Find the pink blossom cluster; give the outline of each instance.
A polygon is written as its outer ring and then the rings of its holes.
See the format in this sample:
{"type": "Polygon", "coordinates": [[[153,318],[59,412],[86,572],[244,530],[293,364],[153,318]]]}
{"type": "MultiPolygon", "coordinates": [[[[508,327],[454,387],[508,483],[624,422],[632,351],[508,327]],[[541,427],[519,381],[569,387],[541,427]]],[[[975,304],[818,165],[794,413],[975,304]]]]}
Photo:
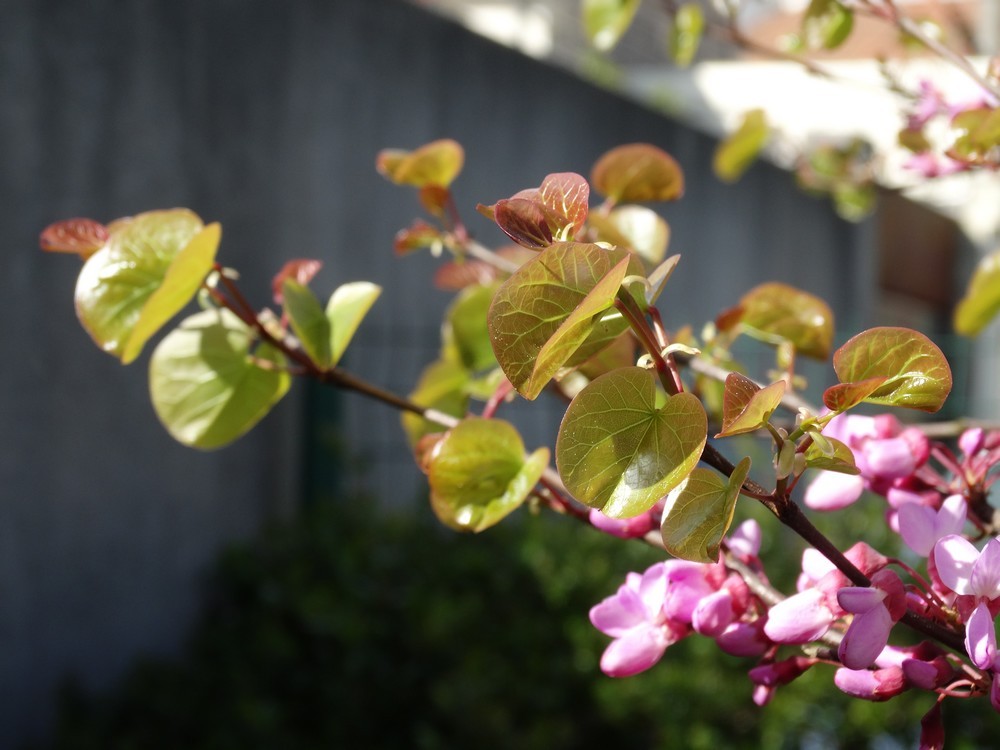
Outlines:
{"type": "MultiPolygon", "coordinates": [[[[838,566],[814,549],[805,550],[795,593],[785,598],[771,588],[759,556],[761,527],[746,520],[723,544],[728,554],[712,565],[678,560],[659,562],[642,573],[630,573],[617,592],[592,608],[590,618],[595,627],[613,639],[601,658],[601,669],[614,678],[636,674],[656,664],[670,645],[693,633],[709,636],[727,653],[759,658],[749,673],[756,703],[764,705],[777,689],[820,662],[835,665],[834,683],[847,694],[869,700],[884,701],[911,688],[947,695],[989,695],[993,707],[1000,712],[1000,656],[994,619],[1000,611],[1000,536],[975,546],[962,532],[988,523],[970,510],[968,499],[983,498],[994,478],[992,468],[1000,463],[1000,434],[971,428],[958,439],[958,453],[889,417],[837,416],[822,433],[850,447],[860,474],[821,472],[807,490],[804,503],[815,509],[832,510],[850,507],[866,490],[887,499],[886,520],[912,554],[904,561],[887,557],[860,541],[843,554],[869,584],[856,586],[838,566]],[[895,624],[917,616],[950,636],[952,646],[964,641],[965,654],[956,654],[931,639],[909,647],[888,644],[895,624]],[[788,656],[786,647],[810,645],[809,649],[788,656]]],[[[656,526],[651,514],[624,525],[597,518],[594,525],[622,536],[642,536],[656,526]]],[[[928,744],[943,731],[937,703],[922,724],[928,744]]]]}

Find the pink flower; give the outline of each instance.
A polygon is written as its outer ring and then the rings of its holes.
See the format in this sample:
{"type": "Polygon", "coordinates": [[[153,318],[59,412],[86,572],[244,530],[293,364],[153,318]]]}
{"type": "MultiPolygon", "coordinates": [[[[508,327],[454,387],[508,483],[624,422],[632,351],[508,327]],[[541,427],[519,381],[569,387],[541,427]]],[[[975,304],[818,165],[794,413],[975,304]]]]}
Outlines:
{"type": "Polygon", "coordinates": [[[959,534],[965,524],[967,513],[967,503],[961,495],[951,495],[943,501],[941,507],[937,510],[920,503],[905,503],[898,508],[898,520],[899,532],[907,545],[915,552],[923,557],[928,557],[932,552],[937,541],[946,536],[959,534]]]}
{"type": "Polygon", "coordinates": [[[656,563],[642,574],[630,573],[616,594],[605,599],[590,610],[590,620],[597,629],[614,639],[602,656],[600,665],[603,672],[613,677],[623,677],[636,674],[653,666],[662,656],[668,646],[684,637],[688,632],[688,625],[670,619],[664,612],[664,604],[667,594],[667,575],[664,563],[656,563]]]}
{"type": "Polygon", "coordinates": [[[590,522],[595,528],[621,538],[631,538],[642,537],[659,525],[652,513],[644,513],[631,518],[622,519],[612,518],[595,509],[591,509],[589,515],[590,522]]]}
{"type": "Polygon", "coordinates": [[[897,666],[873,670],[864,669],[856,670],[845,668],[838,669],[834,676],[834,683],[841,690],[851,696],[877,702],[887,700],[905,691],[907,687],[906,679],[902,668],[897,666]]]}
{"type": "Polygon", "coordinates": [[[864,490],[864,478],[859,475],[852,475],[830,471],[821,471],[809,485],[805,492],[803,500],[806,506],[815,510],[829,511],[841,509],[850,505],[859,499],[864,490]]]}
{"type": "Polygon", "coordinates": [[[803,644],[819,639],[825,634],[837,617],[829,606],[826,594],[818,588],[810,588],[785,599],[771,607],[763,631],[773,642],[789,644],[803,644]]]}
{"type": "Polygon", "coordinates": [[[906,611],[906,593],[902,582],[892,570],[884,569],[873,575],[871,587],[844,587],[837,592],[837,599],[843,609],[855,615],[839,646],[838,654],[841,661],[849,670],[864,669],[873,663],[886,646],[892,625],[900,619],[906,611]]]}
{"type": "Polygon", "coordinates": [[[1000,538],[991,539],[980,553],[966,538],[956,535],[949,535],[939,540],[934,548],[934,559],[940,580],[949,588],[961,597],[969,597],[963,602],[959,602],[959,612],[967,615],[965,646],[972,663],[981,669],[998,668],[995,627],[993,622],[995,603],[1000,597],[1000,538]],[[975,608],[968,612],[971,603],[975,608]]]}

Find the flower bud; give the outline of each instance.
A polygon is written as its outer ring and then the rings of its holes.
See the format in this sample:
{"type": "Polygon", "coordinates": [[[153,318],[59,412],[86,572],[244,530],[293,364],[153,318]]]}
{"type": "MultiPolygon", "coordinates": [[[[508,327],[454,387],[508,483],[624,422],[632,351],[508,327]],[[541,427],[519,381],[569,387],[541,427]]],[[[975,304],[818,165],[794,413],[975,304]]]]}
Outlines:
{"type": "Polygon", "coordinates": [[[877,702],[885,701],[900,694],[908,688],[902,667],[894,667],[872,670],[853,670],[845,668],[838,669],[834,676],[834,684],[845,693],[854,697],[877,702]]]}

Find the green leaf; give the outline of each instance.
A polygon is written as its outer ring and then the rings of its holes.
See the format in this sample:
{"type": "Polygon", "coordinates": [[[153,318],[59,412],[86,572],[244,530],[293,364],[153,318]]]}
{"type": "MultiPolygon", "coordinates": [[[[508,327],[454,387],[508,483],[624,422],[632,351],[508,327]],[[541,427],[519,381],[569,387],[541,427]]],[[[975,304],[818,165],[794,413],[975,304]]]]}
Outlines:
{"type": "MultiPolygon", "coordinates": [[[[409,401],[426,408],[432,408],[450,416],[461,417],[466,413],[469,400],[466,390],[470,381],[469,373],[460,363],[446,359],[440,359],[427,366],[421,374],[416,387],[409,395],[409,401]]],[[[428,434],[441,432],[443,428],[438,424],[425,419],[415,414],[407,412],[401,415],[402,425],[411,446],[415,446],[421,437],[428,434]]]]}
{"type": "Polygon", "coordinates": [[[306,353],[315,364],[322,369],[326,369],[331,365],[332,359],[330,343],[330,324],[319,301],[311,290],[292,278],[285,278],[282,287],[284,308],[294,332],[306,353]]]}
{"type": "Polygon", "coordinates": [[[568,491],[579,501],[614,518],[632,517],[646,511],[691,473],[699,460],[707,438],[707,417],[699,400],[689,392],[667,397],[657,390],[653,373],[643,368],[631,367],[613,371],[598,378],[585,387],[571,403],[561,423],[556,446],[557,467],[568,491]]]}
{"type": "Polygon", "coordinates": [[[597,231],[597,239],[620,247],[624,247],[636,253],[651,267],[660,263],[664,258],[669,240],[669,228],[666,222],[653,210],[643,206],[633,205],[624,205],[614,209],[607,216],[597,215],[590,218],[590,226],[597,231]]]}
{"type": "Polygon", "coordinates": [[[754,431],[764,426],[780,403],[785,391],[785,381],[777,381],[762,389],[747,377],[732,371],[726,378],[723,405],[723,429],[715,437],[728,437],[754,431]]]}
{"type": "MultiPolygon", "coordinates": [[[[520,268],[497,290],[488,314],[489,331],[496,359],[510,381],[521,395],[530,400],[536,398],[555,373],[564,366],[595,331],[599,332],[602,346],[611,342],[627,325],[619,316],[602,321],[603,314],[611,308],[629,266],[630,254],[622,250],[607,250],[597,245],[582,243],[556,243],[520,268]]],[[[580,355],[586,358],[595,353],[595,349],[580,355]]]]}
{"type": "Polygon", "coordinates": [[[686,479],[670,492],[666,499],[661,527],[661,532],[665,548],[672,555],[690,561],[709,564],[718,562],[721,543],[733,520],[735,505],[750,468],[750,458],[746,457],[740,461],[729,478],[709,469],[695,468],[686,479]]]}
{"type": "Polygon", "coordinates": [[[1000,312],[1000,251],[996,251],[980,260],[970,280],[965,293],[954,313],[954,327],[959,334],[966,336],[975,336],[1000,312]]]}
{"type": "Polygon", "coordinates": [[[670,56],[679,67],[686,67],[690,65],[696,55],[704,30],[704,17],[700,4],[689,2],[680,6],[674,15],[672,28],[669,43],[670,56]]]}
{"type": "Polygon", "coordinates": [[[745,331],[752,336],[773,344],[790,341],[801,354],[823,360],[828,356],[832,344],[834,324],[832,312],[824,300],[785,284],[774,282],[760,285],[749,291],[741,300],[742,315],[740,321],[745,331]]]}
{"type": "Polygon", "coordinates": [[[861,403],[881,387],[888,379],[884,377],[875,377],[853,383],[840,384],[829,387],[823,394],[823,401],[825,406],[832,411],[837,412],[845,411],[861,403]]]}
{"type": "Polygon", "coordinates": [[[606,52],[613,48],[630,26],[641,3],[641,0],[583,0],[583,22],[585,31],[590,41],[598,50],[606,52]]]}
{"type": "Polygon", "coordinates": [[[936,412],[943,404],[952,388],[952,376],[947,360],[939,348],[924,335],[906,328],[883,327],[867,330],[853,337],[834,354],[833,363],[836,374],[842,383],[857,383],[874,378],[885,378],[885,383],[865,398],[864,402],[936,412]]]}
{"type": "Polygon", "coordinates": [[[260,343],[252,355],[253,331],[227,309],[203,311],[186,319],[160,342],[151,356],[149,382],[153,406],[160,420],[175,439],[187,446],[209,450],[231,443],[250,429],[284,396],[290,385],[290,376],[284,369],[284,357],[270,346],[260,343]]]}
{"type": "Polygon", "coordinates": [[[713,167],[715,174],[723,181],[732,183],[738,180],[755,160],[768,139],[769,133],[769,126],[763,109],[755,109],[745,113],[740,127],[720,143],[714,154],[713,167]]]}
{"type": "Polygon", "coordinates": [[[495,367],[497,363],[493,350],[487,327],[487,314],[498,285],[493,284],[484,286],[469,286],[459,294],[446,313],[443,336],[447,346],[454,345],[461,362],[468,370],[476,372],[495,367]]]}
{"type": "Polygon", "coordinates": [[[505,421],[467,418],[450,430],[433,451],[428,468],[432,508],[441,521],[452,528],[468,531],[479,532],[497,523],[516,509],[526,500],[548,464],[550,451],[542,447],[525,460],[523,442],[515,428],[505,421]]]}
{"type": "Polygon", "coordinates": [[[216,224],[205,227],[196,215],[184,209],[146,213],[118,221],[108,227],[109,239],[105,246],[89,257],[79,274],[75,295],[76,310],[82,325],[100,347],[128,364],[137,357],[146,341],[193,298],[205,277],[212,268],[220,237],[220,227],[216,224]]]}
{"type": "Polygon", "coordinates": [[[381,287],[371,282],[361,281],[346,283],[337,288],[331,296],[326,307],[326,316],[330,326],[330,348],[332,360],[331,365],[336,366],[361,323],[381,293],[381,287]]]}
{"type": "Polygon", "coordinates": [[[626,202],[638,203],[676,200],[682,196],[684,189],[684,177],[680,166],[669,154],[649,144],[635,143],[617,147],[604,154],[594,165],[590,181],[595,190],[615,203],[626,202]]]}
{"type": "Polygon", "coordinates": [[[802,37],[810,49],[835,49],[847,39],[853,27],[853,12],[847,8],[838,0],[812,0],[803,18],[802,25],[802,37]]]}
{"type": "Polygon", "coordinates": [[[806,465],[811,468],[855,475],[861,473],[856,465],[853,451],[844,443],[836,439],[823,436],[823,441],[830,446],[831,451],[824,451],[822,445],[819,441],[811,443],[805,452],[806,465]]]}
{"type": "Polygon", "coordinates": [[[464,150],[460,144],[450,139],[442,139],[427,144],[413,151],[387,149],[380,152],[376,160],[376,170],[392,182],[422,188],[429,186],[448,187],[461,171],[464,163],[464,150]]]}

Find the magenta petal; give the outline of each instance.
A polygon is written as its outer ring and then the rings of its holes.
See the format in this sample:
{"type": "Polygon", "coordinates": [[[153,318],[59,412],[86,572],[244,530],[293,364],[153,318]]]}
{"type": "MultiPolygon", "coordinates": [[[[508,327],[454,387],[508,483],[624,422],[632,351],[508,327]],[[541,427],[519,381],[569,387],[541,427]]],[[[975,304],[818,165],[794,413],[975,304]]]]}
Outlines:
{"type": "Polygon", "coordinates": [[[973,664],[980,669],[987,669],[992,667],[997,654],[995,629],[993,618],[986,603],[981,603],[975,609],[969,618],[966,625],[966,649],[973,664]]]}
{"type": "Polygon", "coordinates": [[[754,519],[748,519],[739,525],[735,532],[730,535],[728,543],[731,552],[739,556],[746,558],[756,557],[760,549],[762,534],[759,524],[754,519]]]}
{"type": "Polygon", "coordinates": [[[863,450],[868,469],[873,476],[883,479],[896,479],[908,476],[916,469],[916,460],[909,444],[906,439],[900,437],[892,438],[868,441],[865,445],[863,450]]]}
{"type": "Polygon", "coordinates": [[[721,590],[701,599],[692,616],[692,625],[697,632],[708,637],[715,637],[721,634],[734,618],[732,603],[732,597],[728,591],[721,590]]]}
{"type": "Polygon", "coordinates": [[[838,652],[839,657],[844,666],[853,670],[864,669],[871,665],[885,647],[893,622],[885,606],[878,606],[862,614],[856,615],[841,642],[838,652]]]}
{"type": "Polygon", "coordinates": [[[937,514],[936,525],[936,532],[939,537],[960,533],[964,527],[967,517],[968,506],[966,501],[962,495],[956,494],[948,497],[944,500],[937,514]]]}
{"type": "Polygon", "coordinates": [[[966,539],[957,535],[949,535],[939,540],[935,545],[933,554],[936,570],[942,582],[955,593],[964,595],[973,593],[970,583],[973,567],[979,556],[978,550],[966,539]]]}
{"type": "Polygon", "coordinates": [[[638,592],[648,618],[654,620],[660,617],[667,594],[668,586],[664,563],[656,563],[644,572],[639,583],[638,592]]]}
{"type": "Polygon", "coordinates": [[[716,642],[720,649],[726,653],[734,656],[745,657],[762,655],[768,648],[768,643],[756,625],[742,622],[736,622],[730,624],[723,632],[716,637],[716,642]]]}
{"type": "Polygon", "coordinates": [[[837,592],[837,598],[841,607],[848,612],[860,614],[867,612],[883,603],[886,595],[884,591],[873,587],[844,587],[837,592]]]}
{"type": "Polygon", "coordinates": [[[848,506],[855,502],[862,494],[864,487],[864,479],[859,475],[851,475],[829,471],[821,471],[807,488],[804,497],[804,503],[809,507],[816,510],[837,510],[848,506]]]}
{"type": "Polygon", "coordinates": [[[624,677],[634,675],[651,667],[660,660],[668,644],[668,640],[662,627],[649,626],[636,628],[615,640],[607,647],[602,656],[600,666],[604,673],[612,677],[624,677]]]}
{"type": "Polygon", "coordinates": [[[773,641],[780,643],[801,644],[818,639],[828,630],[834,619],[834,615],[825,603],[825,595],[819,589],[808,589],[782,601],[771,607],[764,629],[765,634],[773,641]]]}
{"type": "Polygon", "coordinates": [[[991,600],[1000,597],[1000,540],[994,538],[989,541],[983,549],[973,567],[970,579],[970,587],[974,595],[984,597],[991,600]]]}
{"type": "Polygon", "coordinates": [[[885,669],[871,670],[853,670],[846,668],[838,669],[834,676],[834,684],[844,692],[851,696],[873,701],[885,701],[904,691],[906,687],[905,677],[900,667],[890,667],[885,669]]]}
{"type": "Polygon", "coordinates": [[[646,613],[641,600],[635,591],[623,585],[615,595],[608,597],[601,602],[591,608],[589,615],[591,623],[599,630],[605,634],[614,637],[619,637],[637,626],[647,622],[646,613]]]}

